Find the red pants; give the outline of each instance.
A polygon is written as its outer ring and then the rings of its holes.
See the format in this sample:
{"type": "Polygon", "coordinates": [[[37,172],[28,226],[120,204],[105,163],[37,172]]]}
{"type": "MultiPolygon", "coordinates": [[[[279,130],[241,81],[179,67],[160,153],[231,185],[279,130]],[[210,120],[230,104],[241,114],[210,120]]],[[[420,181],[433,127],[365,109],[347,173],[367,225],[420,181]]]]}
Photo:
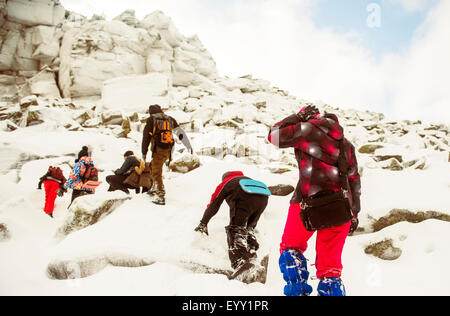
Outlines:
{"type": "MultiPolygon", "coordinates": [[[[320,280],[325,277],[341,277],[342,265],[341,257],[346,238],[348,235],[351,223],[350,222],[343,225],[331,228],[320,230],[317,232],[316,247],[316,262],[317,276],[320,280]]],[[[310,232],[305,229],[300,216],[301,209],[300,204],[291,204],[280,247],[280,253],[288,249],[295,249],[304,254],[308,246],[308,241],[315,232],[310,232]]]]}
{"type": "Polygon", "coordinates": [[[50,180],[46,180],[45,182],[44,180],[45,196],[45,204],[44,209],[45,213],[49,214],[53,214],[54,207],[56,196],[57,198],[57,189],[58,191],[60,185],[58,182],[50,180]]]}

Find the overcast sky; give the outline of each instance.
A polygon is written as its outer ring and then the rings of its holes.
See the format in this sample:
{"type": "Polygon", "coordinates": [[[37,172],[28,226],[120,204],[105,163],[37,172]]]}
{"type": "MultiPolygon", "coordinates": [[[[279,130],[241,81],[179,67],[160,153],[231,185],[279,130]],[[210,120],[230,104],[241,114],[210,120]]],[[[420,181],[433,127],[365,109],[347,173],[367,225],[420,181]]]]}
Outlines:
{"type": "Polygon", "coordinates": [[[216,61],[220,74],[235,77],[247,74],[270,81],[274,85],[289,91],[298,98],[313,101],[320,101],[343,108],[351,108],[381,112],[393,119],[419,119],[450,124],[450,0],[258,0],[129,0],[125,1],[97,0],[60,0],[66,9],[78,12],[89,17],[94,13],[105,14],[108,20],[114,18],[126,9],[135,9],[139,19],[156,10],[161,10],[172,19],[182,34],[188,36],[197,34],[216,61]]]}

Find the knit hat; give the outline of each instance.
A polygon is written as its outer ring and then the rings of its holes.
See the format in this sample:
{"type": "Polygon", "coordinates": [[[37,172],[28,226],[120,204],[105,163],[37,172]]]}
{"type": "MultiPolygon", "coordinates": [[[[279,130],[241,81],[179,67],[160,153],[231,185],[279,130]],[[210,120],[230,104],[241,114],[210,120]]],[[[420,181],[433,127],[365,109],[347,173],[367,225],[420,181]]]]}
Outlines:
{"type": "Polygon", "coordinates": [[[79,159],[85,156],[89,156],[88,148],[87,146],[83,146],[81,151],[78,154],[78,159],[79,159]]]}

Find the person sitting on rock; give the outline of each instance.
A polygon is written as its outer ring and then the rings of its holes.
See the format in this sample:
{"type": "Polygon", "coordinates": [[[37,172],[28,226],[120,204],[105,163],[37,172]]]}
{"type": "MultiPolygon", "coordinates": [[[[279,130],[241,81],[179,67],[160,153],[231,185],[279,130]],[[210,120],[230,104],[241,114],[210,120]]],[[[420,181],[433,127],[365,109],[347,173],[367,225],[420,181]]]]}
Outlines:
{"type": "Polygon", "coordinates": [[[45,192],[45,204],[44,209],[45,213],[51,217],[53,217],[53,213],[56,199],[57,195],[62,196],[63,194],[61,189],[62,189],[66,180],[61,169],[57,167],[50,166],[46,174],[41,177],[38,185],[38,189],[41,190],[42,188],[42,184],[44,184],[45,192]]]}
{"type": "Polygon", "coordinates": [[[138,175],[142,174],[145,167],[145,162],[140,159],[134,155],[133,151],[127,151],[124,155],[124,162],[120,168],[114,171],[114,175],[107,176],[106,180],[110,186],[108,191],[113,191],[120,190],[128,194],[129,194],[129,189],[136,189],[136,192],[139,192],[139,186],[137,182],[134,186],[126,183],[127,178],[134,172],[136,171],[138,175]]]}
{"type": "Polygon", "coordinates": [[[235,276],[255,265],[251,262],[256,258],[256,251],[260,248],[254,232],[261,215],[267,206],[270,193],[266,185],[261,182],[253,180],[246,176],[240,171],[226,172],[222,177],[222,181],[213,194],[210,203],[207,207],[201,220],[199,226],[194,230],[208,235],[207,225],[212,217],[217,214],[223,201],[226,200],[230,208],[230,223],[226,228],[227,239],[229,252],[228,253],[235,276]]]}

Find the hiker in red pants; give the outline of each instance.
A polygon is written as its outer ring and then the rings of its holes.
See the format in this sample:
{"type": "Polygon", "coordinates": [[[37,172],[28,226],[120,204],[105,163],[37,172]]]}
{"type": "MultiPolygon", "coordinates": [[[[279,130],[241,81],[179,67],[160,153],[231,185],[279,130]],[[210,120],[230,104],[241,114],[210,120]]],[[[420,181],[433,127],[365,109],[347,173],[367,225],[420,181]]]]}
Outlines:
{"type": "Polygon", "coordinates": [[[45,204],[44,209],[45,213],[51,217],[53,217],[54,206],[57,195],[62,196],[64,191],[63,186],[66,181],[66,179],[63,174],[61,169],[57,167],[50,166],[46,174],[40,178],[40,181],[38,185],[38,189],[42,189],[42,184],[44,184],[45,194],[45,204]]]}
{"type": "Polygon", "coordinates": [[[342,265],[341,257],[347,235],[357,229],[360,206],[361,186],[354,146],[344,137],[344,131],[336,115],[328,113],[321,114],[313,105],[302,109],[298,114],[294,114],[277,123],[271,128],[268,139],[271,143],[280,148],[293,148],[299,167],[299,181],[291,201],[286,223],[280,246],[280,269],[287,284],[283,293],[288,296],[309,296],[312,292],[312,288],[308,283],[309,274],[304,253],[308,246],[308,239],[317,231],[316,248],[316,259],[317,277],[321,280],[318,287],[318,294],[322,296],[345,296],[345,288],[341,279],[342,265]]]}

